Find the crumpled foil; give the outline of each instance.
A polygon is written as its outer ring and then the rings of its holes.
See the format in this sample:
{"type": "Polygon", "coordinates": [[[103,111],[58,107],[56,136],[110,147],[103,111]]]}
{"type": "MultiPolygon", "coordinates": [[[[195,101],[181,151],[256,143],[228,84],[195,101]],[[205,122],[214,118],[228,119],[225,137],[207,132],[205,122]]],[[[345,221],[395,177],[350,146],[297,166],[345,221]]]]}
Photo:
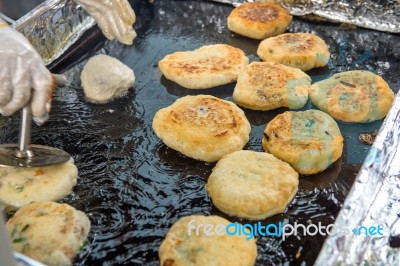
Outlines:
{"type": "Polygon", "coordinates": [[[386,118],[376,139],[357,177],[335,222],[335,226],[341,229],[339,234],[333,235],[327,238],[315,264],[323,266],[330,265],[400,265],[400,254],[399,250],[400,244],[400,168],[400,93],[398,93],[390,112],[386,118]],[[383,235],[367,235],[363,230],[361,234],[354,233],[361,225],[367,228],[381,226],[383,230],[383,235]]]}
{"type": "Polygon", "coordinates": [[[48,0],[43,3],[11,25],[24,35],[31,43],[42,57],[47,65],[51,63],[61,55],[78,40],[81,35],[88,29],[92,27],[95,23],[94,19],[81,7],[72,0],[48,0]]]}
{"type": "MultiPolygon", "coordinates": [[[[15,28],[28,38],[32,44],[42,57],[47,65],[51,63],[61,55],[78,40],[86,30],[92,27],[95,23],[94,19],[80,6],[71,0],[47,0],[36,8],[14,23],[13,26],[15,28]]],[[[370,0],[366,1],[356,0],[301,0],[297,1],[293,0],[256,0],[254,1],[275,2],[280,4],[289,10],[292,15],[301,16],[315,15],[319,17],[338,22],[351,24],[366,28],[395,33],[400,33],[400,0],[370,0]]],[[[237,6],[243,3],[243,0],[213,0],[213,1],[237,6]]],[[[251,2],[254,0],[247,0],[251,2]]]]}
{"type": "MultiPolygon", "coordinates": [[[[315,15],[328,20],[336,22],[352,24],[361,27],[387,32],[400,33],[400,0],[314,0],[249,0],[246,2],[274,2],[279,4],[286,8],[292,15],[299,16],[315,15]]],[[[223,3],[230,4],[237,6],[247,1],[239,0],[214,0],[212,1],[223,3]]]]}

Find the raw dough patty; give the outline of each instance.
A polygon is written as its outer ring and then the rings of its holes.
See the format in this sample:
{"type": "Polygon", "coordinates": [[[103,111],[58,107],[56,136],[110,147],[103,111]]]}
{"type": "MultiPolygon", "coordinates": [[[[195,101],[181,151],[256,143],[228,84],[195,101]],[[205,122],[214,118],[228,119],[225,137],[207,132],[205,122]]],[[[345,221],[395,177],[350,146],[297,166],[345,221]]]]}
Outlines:
{"type": "Polygon", "coordinates": [[[19,208],[24,206],[32,202],[43,201],[56,201],[68,195],[77,182],[78,171],[72,158],[68,162],[61,164],[52,166],[27,168],[19,167],[4,167],[0,168],[0,201],[12,207],[19,208]]]}
{"type": "Polygon", "coordinates": [[[292,19],[292,18],[285,8],[273,3],[246,2],[238,7],[234,8],[228,17],[227,22],[228,27],[231,31],[250,38],[262,40],[285,32],[292,19]]]}
{"type": "Polygon", "coordinates": [[[94,103],[104,103],[116,98],[120,97],[126,94],[129,88],[134,85],[135,77],[133,70],[115,58],[107,55],[98,55],[91,58],[85,65],[81,74],[81,83],[87,100],[94,103]]]}
{"type": "Polygon", "coordinates": [[[257,110],[270,110],[282,107],[287,107],[295,109],[302,108],[308,100],[308,89],[311,84],[311,78],[299,69],[290,67],[280,64],[269,62],[254,62],[246,66],[240,73],[234,90],[233,97],[237,104],[246,108],[257,110]]]}
{"type": "Polygon", "coordinates": [[[269,38],[261,42],[257,51],[258,56],[264,61],[269,62],[274,62],[301,69],[301,70],[306,71],[310,69],[327,65],[330,55],[327,45],[321,38],[315,35],[306,33],[286,33],[278,36],[269,38]]]}
{"type": "Polygon", "coordinates": [[[42,262],[50,266],[60,265],[72,265],[73,259],[86,239],[90,228],[90,221],[84,213],[75,209],[67,204],[62,204],[48,201],[46,202],[38,202],[27,205],[16,212],[14,216],[8,221],[6,225],[12,244],[14,250],[34,259],[42,262]]]}
{"type": "Polygon", "coordinates": [[[288,163],[298,172],[302,174],[314,174],[324,170],[339,158],[341,157],[343,148],[343,138],[337,124],[334,119],[327,114],[318,110],[309,110],[305,111],[295,112],[289,111],[277,116],[267,124],[262,141],[263,150],[270,152],[278,158],[288,163]]]}
{"type": "Polygon", "coordinates": [[[158,111],[153,120],[153,128],[157,136],[168,146],[184,154],[189,157],[199,160],[209,162],[213,162],[234,151],[241,150],[248,141],[251,128],[249,123],[242,110],[231,102],[214,97],[210,95],[199,95],[197,96],[186,96],[177,100],[171,105],[158,111]]]}
{"type": "Polygon", "coordinates": [[[159,249],[160,266],[185,266],[189,265],[194,266],[254,266],[257,255],[257,247],[254,238],[247,240],[245,235],[228,235],[225,230],[219,230],[218,234],[214,232],[211,236],[204,233],[204,225],[213,226],[214,230],[218,226],[224,228],[231,223],[225,219],[217,216],[207,216],[193,215],[179,219],[169,230],[159,249]],[[199,227],[198,234],[196,234],[196,226],[203,226],[199,227]]]}
{"type": "Polygon", "coordinates": [[[382,77],[367,71],[356,70],[336,74],[328,79],[317,82],[310,87],[310,97],[312,102],[321,110],[328,113],[335,119],[347,122],[360,122],[365,123],[381,119],[385,117],[389,111],[394,99],[394,94],[382,77]]]}
{"type": "Polygon", "coordinates": [[[227,155],[220,160],[214,168],[208,180],[206,187],[215,206],[228,215],[255,220],[262,220],[269,217],[284,211],[297,192],[299,183],[298,174],[288,163],[282,161],[271,154],[260,152],[242,150],[227,155]]]}
{"type": "Polygon", "coordinates": [[[188,89],[205,89],[230,83],[237,80],[238,73],[242,67],[248,64],[249,60],[240,49],[224,44],[217,44],[204,46],[193,51],[178,52],[165,56],[159,63],[160,70],[168,80],[171,80],[188,89]]]}

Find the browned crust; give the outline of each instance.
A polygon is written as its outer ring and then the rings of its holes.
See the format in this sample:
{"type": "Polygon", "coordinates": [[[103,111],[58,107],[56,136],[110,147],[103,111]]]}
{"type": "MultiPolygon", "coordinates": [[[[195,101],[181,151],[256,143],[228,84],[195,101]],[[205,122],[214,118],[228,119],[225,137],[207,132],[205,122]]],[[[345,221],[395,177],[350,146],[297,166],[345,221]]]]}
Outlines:
{"type": "Polygon", "coordinates": [[[158,63],[161,71],[167,79],[171,80],[188,89],[204,89],[226,84],[236,80],[239,72],[243,66],[248,64],[248,60],[243,51],[238,48],[223,44],[216,44],[201,47],[193,51],[182,51],[173,53],[166,56],[158,63]]]}
{"type": "Polygon", "coordinates": [[[276,43],[277,45],[287,47],[291,52],[300,53],[311,50],[315,47],[316,43],[315,39],[308,35],[298,34],[284,34],[286,35],[281,35],[276,37],[276,43]]]}
{"type": "Polygon", "coordinates": [[[251,21],[261,22],[263,23],[277,19],[278,15],[285,10],[278,5],[271,3],[249,3],[247,2],[238,7],[235,12],[243,19],[251,21]]]}
{"type": "Polygon", "coordinates": [[[306,71],[316,67],[326,66],[329,61],[330,55],[327,44],[321,38],[316,35],[307,33],[286,33],[278,36],[266,39],[261,42],[257,50],[257,54],[263,61],[279,63],[289,66],[301,69],[302,71],[306,71]]]}
{"type": "Polygon", "coordinates": [[[244,114],[244,112],[233,103],[210,95],[199,95],[195,96],[186,96],[179,99],[171,105],[158,111],[153,120],[153,128],[157,136],[168,146],[194,159],[211,162],[217,161],[225,155],[234,151],[242,149],[244,145],[248,142],[251,127],[244,114]]]}
{"type": "Polygon", "coordinates": [[[286,9],[274,3],[247,2],[232,10],[227,20],[228,27],[231,31],[250,38],[259,39],[263,39],[283,33],[291,22],[292,18],[286,9]]]}
{"type": "MultiPolygon", "coordinates": [[[[167,63],[167,67],[178,69],[178,73],[183,73],[198,74],[206,71],[215,72],[226,71],[231,70],[236,68],[235,64],[241,62],[242,55],[239,51],[235,50],[231,50],[230,53],[229,58],[224,58],[212,57],[196,61],[188,62],[182,61],[184,62],[176,61],[167,63]]],[[[174,56],[168,59],[174,60],[174,56]]]]}
{"type": "Polygon", "coordinates": [[[227,136],[228,132],[236,133],[243,124],[245,122],[240,119],[239,120],[235,117],[232,105],[216,97],[202,97],[198,98],[189,105],[185,106],[177,111],[173,110],[170,110],[169,115],[170,120],[178,126],[185,127],[185,124],[195,125],[199,128],[213,128],[215,133],[212,135],[215,137],[227,136]],[[199,113],[204,115],[204,117],[199,116],[199,113]]]}
{"type": "Polygon", "coordinates": [[[371,105],[369,96],[368,91],[363,85],[359,84],[351,84],[343,82],[340,82],[329,91],[327,100],[328,112],[335,118],[344,121],[356,121],[360,119],[364,119],[368,114],[370,110],[370,105],[371,105]],[[340,99],[343,95],[349,95],[344,105],[340,99]]]}
{"type": "Polygon", "coordinates": [[[302,112],[286,112],[277,116],[269,122],[264,131],[262,142],[263,149],[271,153],[282,160],[288,163],[298,172],[302,174],[314,174],[323,171],[330,164],[334,162],[341,157],[343,148],[343,138],[337,125],[328,125],[326,118],[318,117],[322,114],[327,117],[328,115],[320,111],[314,110],[310,110],[302,112]],[[304,119],[296,119],[306,116],[309,122],[320,128],[311,135],[306,136],[301,133],[308,130],[306,125],[304,119]],[[312,163],[313,167],[305,166],[301,163],[307,161],[312,163]],[[327,160],[328,164],[323,169],[319,163],[327,160]],[[327,126],[326,130],[321,130],[327,126]]]}

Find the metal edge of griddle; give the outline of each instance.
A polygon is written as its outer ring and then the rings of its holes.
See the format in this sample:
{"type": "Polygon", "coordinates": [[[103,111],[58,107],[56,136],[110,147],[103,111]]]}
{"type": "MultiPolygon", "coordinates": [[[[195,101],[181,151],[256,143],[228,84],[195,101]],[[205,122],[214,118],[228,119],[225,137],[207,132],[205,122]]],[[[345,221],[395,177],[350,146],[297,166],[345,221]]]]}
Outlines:
{"type": "Polygon", "coordinates": [[[344,204],[335,221],[335,228],[340,228],[338,233],[328,236],[314,265],[362,265],[370,263],[374,265],[385,265],[390,260],[396,265],[400,265],[400,254],[396,248],[390,247],[389,243],[394,231],[398,231],[400,222],[400,203],[398,199],[400,192],[400,186],[397,184],[400,176],[400,91],[396,97],[392,107],[381,128],[378,135],[365,160],[344,203],[344,204]],[[382,235],[377,234],[371,235],[356,230],[362,227],[369,228],[379,226],[383,228],[382,235]]]}

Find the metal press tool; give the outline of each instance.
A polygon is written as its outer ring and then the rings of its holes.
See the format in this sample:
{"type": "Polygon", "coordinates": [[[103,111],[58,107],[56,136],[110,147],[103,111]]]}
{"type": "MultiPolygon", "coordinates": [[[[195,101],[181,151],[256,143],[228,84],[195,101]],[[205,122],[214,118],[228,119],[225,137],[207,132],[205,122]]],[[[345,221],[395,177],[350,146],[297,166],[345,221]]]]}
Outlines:
{"type": "MultiPolygon", "coordinates": [[[[19,135],[19,143],[15,144],[0,144],[0,166],[17,167],[35,167],[55,165],[66,162],[72,157],[66,152],[56,148],[40,145],[31,144],[31,133],[32,115],[31,106],[29,103],[23,108],[22,112],[21,123],[19,135]]],[[[60,85],[60,77],[53,75],[57,85],[60,85]]]]}

